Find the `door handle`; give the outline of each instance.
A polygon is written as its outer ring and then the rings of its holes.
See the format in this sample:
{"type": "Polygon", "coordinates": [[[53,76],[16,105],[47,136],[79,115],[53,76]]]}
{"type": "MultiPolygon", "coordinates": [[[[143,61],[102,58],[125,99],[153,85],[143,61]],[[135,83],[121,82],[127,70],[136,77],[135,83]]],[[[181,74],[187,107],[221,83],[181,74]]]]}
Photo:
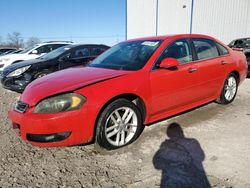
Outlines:
{"type": "Polygon", "coordinates": [[[188,71],[190,73],[192,73],[198,70],[197,68],[189,68],[188,71]]]}
{"type": "Polygon", "coordinates": [[[221,65],[224,65],[228,63],[225,61],[221,61],[221,65]]]}

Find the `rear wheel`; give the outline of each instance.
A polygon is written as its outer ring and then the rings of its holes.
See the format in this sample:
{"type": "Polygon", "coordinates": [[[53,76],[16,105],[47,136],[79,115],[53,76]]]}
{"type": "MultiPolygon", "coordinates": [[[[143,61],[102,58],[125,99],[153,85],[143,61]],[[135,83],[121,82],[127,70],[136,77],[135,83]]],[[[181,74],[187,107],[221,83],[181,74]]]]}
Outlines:
{"type": "Polygon", "coordinates": [[[220,98],[219,98],[215,101],[221,104],[228,104],[232,102],[236,96],[238,88],[237,76],[233,73],[231,73],[227,78],[224,83],[224,85],[221,93],[220,98]]]}
{"type": "Polygon", "coordinates": [[[101,114],[97,124],[96,144],[103,148],[110,150],[119,148],[129,144],[136,140],[142,131],[144,127],[142,123],[142,117],[140,112],[137,106],[133,103],[125,99],[118,99],[113,102],[106,107],[101,114]]]}

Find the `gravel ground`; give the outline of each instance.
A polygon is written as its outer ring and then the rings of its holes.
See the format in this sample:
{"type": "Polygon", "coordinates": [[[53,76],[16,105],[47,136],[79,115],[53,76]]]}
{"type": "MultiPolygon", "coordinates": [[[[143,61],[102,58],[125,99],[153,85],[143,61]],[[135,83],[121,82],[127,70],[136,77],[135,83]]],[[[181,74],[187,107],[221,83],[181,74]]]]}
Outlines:
{"type": "Polygon", "coordinates": [[[0,187],[158,187],[162,184],[173,185],[174,182],[179,181],[179,188],[186,184],[193,185],[193,187],[205,187],[205,185],[213,187],[250,187],[250,107],[248,103],[250,102],[250,80],[248,79],[240,86],[237,98],[232,104],[225,106],[211,103],[183,114],[147,127],[137,141],[133,144],[120,150],[100,154],[95,151],[93,144],[81,146],[58,148],[42,148],[34,147],[20,140],[12,129],[10,121],[7,118],[7,111],[18,98],[18,94],[0,88],[0,187]],[[180,134],[176,137],[171,137],[171,131],[173,127],[180,134]],[[166,129],[170,130],[167,137],[166,129]]]}

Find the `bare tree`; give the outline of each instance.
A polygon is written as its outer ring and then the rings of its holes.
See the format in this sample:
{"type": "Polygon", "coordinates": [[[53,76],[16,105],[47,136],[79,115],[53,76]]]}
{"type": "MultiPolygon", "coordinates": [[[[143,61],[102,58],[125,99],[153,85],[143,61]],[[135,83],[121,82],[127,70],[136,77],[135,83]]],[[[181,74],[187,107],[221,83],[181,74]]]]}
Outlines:
{"type": "Polygon", "coordinates": [[[31,37],[27,40],[26,45],[26,47],[30,47],[35,45],[39,43],[41,43],[40,39],[36,37],[31,37]]]}
{"type": "Polygon", "coordinates": [[[8,40],[9,45],[14,46],[12,47],[16,47],[18,48],[23,47],[23,40],[20,33],[18,32],[13,32],[12,34],[8,34],[7,38],[8,40]]]}

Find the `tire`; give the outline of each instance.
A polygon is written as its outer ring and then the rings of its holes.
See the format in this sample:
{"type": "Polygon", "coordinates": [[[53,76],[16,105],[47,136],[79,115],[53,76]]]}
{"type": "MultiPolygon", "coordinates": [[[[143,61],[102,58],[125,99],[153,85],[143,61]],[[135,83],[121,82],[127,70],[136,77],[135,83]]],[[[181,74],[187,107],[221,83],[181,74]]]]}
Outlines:
{"type": "Polygon", "coordinates": [[[142,122],[142,116],[137,106],[133,103],[125,99],[117,99],[111,103],[104,109],[99,117],[97,124],[96,138],[96,142],[97,148],[104,148],[108,150],[118,149],[131,143],[137,139],[143,130],[144,126],[142,122]]]}
{"type": "Polygon", "coordinates": [[[33,76],[37,79],[38,78],[42,78],[40,77],[46,76],[46,75],[51,73],[52,72],[48,70],[44,70],[42,71],[35,74],[37,75],[33,76]]]}
{"type": "Polygon", "coordinates": [[[226,104],[224,105],[231,103],[235,98],[237,94],[238,88],[238,82],[237,77],[234,73],[230,73],[226,80],[225,80],[223,88],[221,92],[221,93],[220,97],[215,101],[220,104],[226,104]]]}

